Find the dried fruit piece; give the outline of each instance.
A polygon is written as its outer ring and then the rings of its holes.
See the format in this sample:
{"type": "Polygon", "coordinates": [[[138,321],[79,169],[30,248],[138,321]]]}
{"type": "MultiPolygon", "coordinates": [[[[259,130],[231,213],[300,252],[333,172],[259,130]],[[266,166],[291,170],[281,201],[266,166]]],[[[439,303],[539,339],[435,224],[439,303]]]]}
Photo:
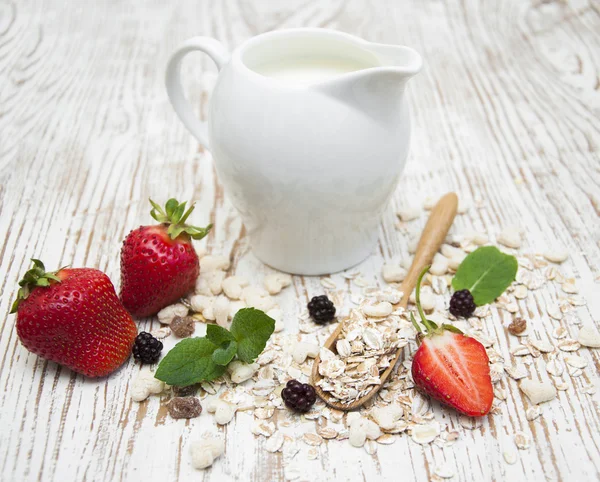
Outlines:
{"type": "Polygon", "coordinates": [[[190,316],[176,316],[172,321],[170,327],[174,335],[179,338],[185,338],[191,336],[195,331],[195,319],[190,316]]]}
{"type": "Polygon", "coordinates": [[[202,411],[202,407],[198,398],[194,397],[173,397],[167,404],[167,409],[171,417],[175,419],[189,419],[194,418],[200,415],[202,411]]]}
{"type": "Polygon", "coordinates": [[[193,385],[185,386],[172,386],[173,394],[177,397],[186,397],[191,396],[196,394],[198,390],[198,384],[191,384],[193,385]]]}
{"type": "Polygon", "coordinates": [[[516,336],[522,333],[526,330],[527,326],[527,322],[524,318],[517,317],[509,324],[508,329],[509,333],[516,336]]]}

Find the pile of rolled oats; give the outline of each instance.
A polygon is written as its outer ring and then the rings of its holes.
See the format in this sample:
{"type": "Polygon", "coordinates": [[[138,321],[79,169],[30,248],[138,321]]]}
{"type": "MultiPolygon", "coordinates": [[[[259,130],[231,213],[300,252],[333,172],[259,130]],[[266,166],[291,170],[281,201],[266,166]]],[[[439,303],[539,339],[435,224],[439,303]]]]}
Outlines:
{"type": "MultiPolygon", "coordinates": [[[[378,298],[367,300],[357,309],[353,309],[346,320],[335,344],[336,353],[324,348],[320,351],[319,373],[323,378],[316,384],[323,390],[342,403],[349,404],[364,396],[381,383],[380,374],[389,367],[398,349],[407,345],[410,339],[414,339],[415,332],[403,309],[393,310],[392,303],[378,298]]],[[[402,292],[395,293],[396,304],[402,297],[402,292]]]]}
{"type": "MultiPolygon", "coordinates": [[[[379,445],[393,444],[404,432],[417,444],[449,447],[460,437],[460,430],[475,430],[483,424],[482,419],[458,416],[458,425],[436,421],[430,400],[415,389],[411,376],[412,352],[416,351],[415,331],[403,309],[393,309],[403,296],[398,285],[404,278],[413,259],[391,260],[383,266],[382,276],[389,286],[383,288],[367,280],[357,271],[342,273],[341,277],[352,286],[350,301],[354,305],[336,344],[336,353],[320,348],[335,328],[335,324],[323,326],[312,323],[305,308],[300,310],[297,320],[300,334],[283,334],[283,315],[274,296],[291,283],[290,276],[276,273],[265,278],[265,288],[253,287],[243,277],[226,275],[230,262],[226,257],[210,255],[201,258],[201,274],[193,296],[160,312],[159,320],[167,325],[154,335],[169,336],[168,325],[175,316],[184,317],[189,314],[199,321],[213,321],[226,327],[239,308],[251,306],[264,310],[277,321],[276,332],[254,364],[231,363],[226,374],[214,381],[202,383],[200,393],[205,411],[212,414],[217,424],[224,425],[239,416],[252,416],[254,432],[265,451],[282,453],[285,478],[292,481],[302,475],[301,459],[319,458],[321,444],[347,440],[349,444],[374,455],[379,445]],[[289,379],[309,382],[314,357],[320,353],[320,387],[342,403],[349,403],[366,394],[380,382],[380,375],[389,365],[397,349],[407,347],[394,373],[373,398],[357,411],[348,413],[327,407],[320,399],[307,414],[292,413],[283,404],[280,393],[289,379]]],[[[489,241],[486,233],[472,232],[450,236],[434,259],[435,268],[424,278],[423,305],[435,322],[449,321],[483,343],[488,353],[495,396],[492,415],[503,414],[502,404],[508,400],[509,380],[513,380],[528,401],[526,420],[531,421],[542,415],[541,405],[554,399],[560,391],[572,387],[592,396],[597,388],[583,374],[588,364],[586,358],[578,354],[581,347],[600,348],[600,333],[592,326],[585,326],[573,333],[582,323],[575,310],[586,302],[578,295],[575,280],[563,275],[558,265],[568,258],[564,249],[557,249],[540,254],[520,253],[524,235],[518,228],[506,228],[495,239],[519,259],[519,269],[515,283],[493,305],[480,307],[469,320],[456,320],[447,312],[452,275],[466,255],[489,241]],[[550,283],[550,299],[546,304],[548,319],[530,318],[525,302],[550,283]],[[503,353],[495,337],[514,321],[518,326],[508,337],[510,348],[503,353]],[[546,375],[536,372],[543,359],[546,375]],[[517,316],[527,318],[526,323],[518,322],[517,316]]],[[[514,427],[514,450],[506,448],[503,455],[508,464],[517,463],[519,450],[526,450],[532,445],[528,427],[514,427]]],[[[400,221],[397,227],[411,241],[410,252],[415,252],[418,227],[411,228],[411,222],[419,216],[414,208],[399,214],[400,221]]],[[[137,386],[136,401],[169,388],[152,381],[144,370],[137,386]]],[[[321,284],[340,312],[347,290],[338,289],[333,277],[323,277],[321,284]]],[[[452,467],[436,464],[435,477],[444,478],[453,476],[452,467]]],[[[196,467],[207,467],[222,450],[216,450],[213,458],[195,462],[196,467]]],[[[460,210],[464,212],[470,207],[464,202],[460,210]]]]}

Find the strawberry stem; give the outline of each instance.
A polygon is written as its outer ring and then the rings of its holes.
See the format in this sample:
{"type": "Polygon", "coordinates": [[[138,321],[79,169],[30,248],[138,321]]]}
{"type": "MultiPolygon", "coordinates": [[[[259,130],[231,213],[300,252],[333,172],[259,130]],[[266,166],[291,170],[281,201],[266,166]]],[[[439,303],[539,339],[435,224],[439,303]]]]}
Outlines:
{"type": "Polygon", "coordinates": [[[60,282],[61,281],[57,274],[62,268],[53,272],[46,272],[44,264],[40,260],[32,258],[33,266],[31,269],[26,272],[19,284],[20,288],[18,291],[17,298],[11,306],[10,314],[17,312],[20,303],[27,298],[33,289],[37,287],[49,287],[51,281],[60,282]]]}
{"type": "Polygon", "coordinates": [[[435,325],[427,319],[421,305],[420,301],[420,297],[421,283],[423,278],[430,268],[430,266],[426,266],[421,272],[417,281],[416,292],[416,304],[422,323],[425,327],[427,332],[431,332],[438,328],[435,325]]]}
{"type": "Polygon", "coordinates": [[[171,239],[175,239],[183,233],[188,234],[193,240],[199,240],[206,236],[212,228],[212,223],[203,228],[185,224],[188,218],[194,209],[195,204],[192,204],[186,212],[186,206],[187,202],[179,203],[175,198],[171,198],[165,203],[165,210],[151,199],[149,199],[152,206],[151,215],[158,222],[169,226],[167,232],[171,239]]]}

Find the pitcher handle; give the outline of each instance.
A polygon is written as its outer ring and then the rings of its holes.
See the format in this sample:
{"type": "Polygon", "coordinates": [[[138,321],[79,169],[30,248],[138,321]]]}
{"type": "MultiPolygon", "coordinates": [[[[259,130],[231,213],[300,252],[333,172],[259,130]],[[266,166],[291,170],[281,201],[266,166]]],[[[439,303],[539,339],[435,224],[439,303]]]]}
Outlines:
{"type": "Polygon", "coordinates": [[[206,53],[215,63],[219,71],[224,66],[228,59],[229,55],[225,47],[221,43],[214,39],[209,37],[193,37],[182,43],[171,56],[167,66],[165,79],[167,92],[170,100],[176,113],[186,127],[198,140],[205,148],[210,149],[208,135],[207,122],[200,121],[196,116],[191,105],[184,95],[180,79],[180,65],[185,55],[193,51],[200,51],[206,53]]]}

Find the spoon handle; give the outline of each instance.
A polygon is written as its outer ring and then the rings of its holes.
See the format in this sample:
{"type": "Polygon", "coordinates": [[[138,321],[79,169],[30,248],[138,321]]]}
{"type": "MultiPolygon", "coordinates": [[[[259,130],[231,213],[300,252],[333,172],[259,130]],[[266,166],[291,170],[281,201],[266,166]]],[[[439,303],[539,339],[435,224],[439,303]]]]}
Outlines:
{"type": "Polygon", "coordinates": [[[452,192],[443,196],[433,208],[419,241],[413,262],[406,277],[401,286],[401,290],[404,294],[400,302],[400,306],[406,307],[411,293],[415,287],[420,273],[424,267],[430,264],[445,238],[452,224],[457,212],[458,203],[458,199],[456,194],[452,192]]]}

